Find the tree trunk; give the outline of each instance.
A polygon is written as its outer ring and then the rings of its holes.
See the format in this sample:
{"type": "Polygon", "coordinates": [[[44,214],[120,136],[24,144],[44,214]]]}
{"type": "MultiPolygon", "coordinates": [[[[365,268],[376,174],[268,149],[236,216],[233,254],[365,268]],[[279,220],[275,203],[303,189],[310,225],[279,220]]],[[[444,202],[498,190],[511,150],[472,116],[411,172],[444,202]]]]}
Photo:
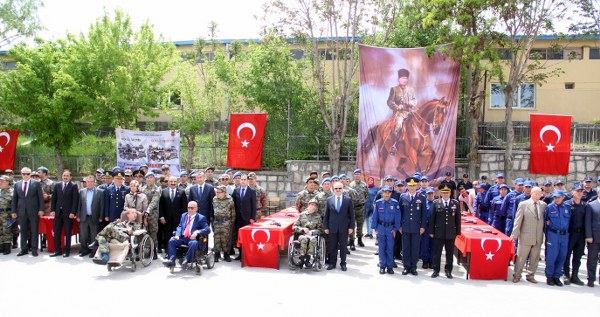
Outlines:
{"type": "MultiPolygon", "coordinates": [[[[217,143],[217,132],[215,126],[215,122],[213,119],[211,122],[212,142],[213,146],[212,149],[212,153],[213,163],[207,165],[213,165],[213,168],[217,161],[216,145],[217,143]]],[[[213,118],[217,118],[220,116],[216,115],[218,116],[213,116],[213,118]]]]}
{"type": "Polygon", "coordinates": [[[514,133],[512,117],[514,89],[511,84],[507,84],[504,89],[505,99],[505,112],[506,134],[506,143],[504,159],[504,168],[505,178],[508,184],[512,180],[513,158],[513,153],[514,133]]]}
{"type": "MultiPolygon", "coordinates": [[[[57,176],[58,174],[60,179],[60,175],[62,175],[64,168],[64,164],[62,158],[62,151],[59,147],[55,147],[54,151],[55,153],[55,157],[57,169],[57,176]]],[[[72,174],[74,173],[73,171],[72,174]]]]}
{"type": "Polygon", "coordinates": [[[185,137],[187,141],[188,147],[188,152],[186,166],[186,170],[190,171],[192,168],[194,154],[195,148],[195,138],[193,134],[186,134],[185,137]]]}
{"type": "MultiPolygon", "coordinates": [[[[470,175],[472,179],[478,179],[479,169],[479,159],[478,155],[479,141],[479,133],[478,128],[481,117],[481,110],[483,106],[483,97],[485,94],[484,90],[480,92],[481,72],[477,65],[475,69],[471,75],[473,80],[470,81],[470,94],[468,94],[468,106],[469,112],[468,116],[470,137],[469,140],[468,169],[470,175]]],[[[486,89],[484,84],[484,86],[482,90],[486,89]]]]}
{"type": "Polygon", "coordinates": [[[329,143],[328,150],[329,159],[331,167],[331,171],[333,175],[339,174],[340,170],[340,165],[341,147],[342,139],[337,132],[332,134],[332,138],[329,143]]]}

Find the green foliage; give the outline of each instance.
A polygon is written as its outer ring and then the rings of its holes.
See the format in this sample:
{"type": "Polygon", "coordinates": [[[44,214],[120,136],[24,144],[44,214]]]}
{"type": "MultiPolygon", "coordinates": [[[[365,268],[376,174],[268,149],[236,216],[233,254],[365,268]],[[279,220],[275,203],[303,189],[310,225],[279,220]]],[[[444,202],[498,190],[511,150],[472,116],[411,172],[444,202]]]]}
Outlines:
{"type": "Polygon", "coordinates": [[[22,37],[31,37],[38,31],[42,30],[43,28],[38,19],[37,14],[38,9],[43,5],[41,1],[37,0],[5,0],[0,3],[0,48],[22,37]]]}

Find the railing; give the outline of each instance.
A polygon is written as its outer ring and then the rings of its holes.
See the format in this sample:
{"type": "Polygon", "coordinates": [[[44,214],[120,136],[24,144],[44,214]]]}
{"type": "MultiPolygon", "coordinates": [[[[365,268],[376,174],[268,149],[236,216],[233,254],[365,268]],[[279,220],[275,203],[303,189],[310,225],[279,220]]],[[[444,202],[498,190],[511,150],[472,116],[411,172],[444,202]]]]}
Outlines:
{"type": "MultiPolygon", "coordinates": [[[[572,124],[571,131],[572,148],[582,150],[596,150],[600,149],[600,125],[596,124],[572,124]]],[[[480,148],[485,149],[492,149],[503,148],[506,144],[506,128],[504,123],[486,123],[479,126],[479,132],[480,138],[479,140],[480,148]]],[[[529,147],[530,141],[530,128],[528,122],[515,122],[513,126],[514,128],[514,146],[529,147]]]]}

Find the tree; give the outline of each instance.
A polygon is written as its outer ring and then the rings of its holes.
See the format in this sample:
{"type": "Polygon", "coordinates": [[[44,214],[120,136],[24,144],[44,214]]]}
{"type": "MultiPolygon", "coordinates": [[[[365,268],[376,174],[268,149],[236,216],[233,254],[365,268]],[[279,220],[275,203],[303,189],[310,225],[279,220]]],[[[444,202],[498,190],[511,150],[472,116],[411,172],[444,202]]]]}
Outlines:
{"type": "Polygon", "coordinates": [[[0,102],[6,110],[20,118],[12,124],[17,128],[32,132],[35,143],[44,145],[54,149],[59,175],[64,168],[62,156],[80,136],[81,128],[77,123],[81,121],[85,114],[86,109],[93,107],[94,101],[86,92],[86,87],[82,86],[69,72],[69,60],[67,56],[70,44],[63,41],[57,42],[40,42],[37,48],[27,48],[24,44],[18,45],[9,51],[9,55],[17,61],[17,69],[9,72],[2,76],[0,102]]]}
{"type": "Polygon", "coordinates": [[[38,9],[43,5],[39,0],[5,0],[0,5],[0,47],[3,47],[21,38],[34,36],[36,32],[42,30],[43,28],[39,21],[37,14],[38,9]]]}

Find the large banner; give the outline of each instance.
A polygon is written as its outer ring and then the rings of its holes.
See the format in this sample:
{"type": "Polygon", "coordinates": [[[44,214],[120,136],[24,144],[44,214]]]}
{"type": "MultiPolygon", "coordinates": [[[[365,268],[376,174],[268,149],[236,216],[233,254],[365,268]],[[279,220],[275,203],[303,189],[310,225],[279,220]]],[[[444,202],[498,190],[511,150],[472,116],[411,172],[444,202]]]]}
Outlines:
{"type": "Polygon", "coordinates": [[[264,132],[267,118],[267,113],[252,113],[248,114],[238,113],[230,115],[230,126],[227,161],[227,167],[251,170],[257,170],[261,169],[261,164],[263,145],[264,132]]]}
{"type": "Polygon", "coordinates": [[[388,174],[401,179],[411,176],[418,172],[432,180],[441,180],[447,172],[454,176],[455,160],[456,126],[460,68],[458,63],[444,55],[436,52],[432,57],[428,57],[424,48],[405,49],[395,48],[380,48],[361,45],[359,49],[360,75],[359,122],[358,141],[358,165],[370,176],[381,178],[388,174]]]}
{"type": "Polygon", "coordinates": [[[149,171],[153,171],[157,175],[162,174],[161,170],[161,166],[165,164],[170,165],[170,175],[178,176],[180,169],[180,135],[178,131],[136,131],[121,129],[116,129],[117,159],[117,165],[125,169],[129,168],[136,169],[143,163],[147,164],[149,171]]]}
{"type": "Polygon", "coordinates": [[[535,174],[567,175],[569,170],[571,138],[571,129],[572,115],[530,114],[530,173],[535,174]]]}

